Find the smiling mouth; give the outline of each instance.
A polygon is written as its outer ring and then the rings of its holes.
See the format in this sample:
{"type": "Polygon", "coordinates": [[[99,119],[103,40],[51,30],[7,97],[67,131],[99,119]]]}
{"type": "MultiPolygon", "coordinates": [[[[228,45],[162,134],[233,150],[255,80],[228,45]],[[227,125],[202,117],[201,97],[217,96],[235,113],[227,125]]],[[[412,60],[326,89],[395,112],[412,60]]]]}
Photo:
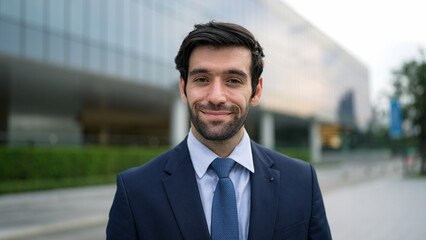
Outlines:
{"type": "Polygon", "coordinates": [[[226,111],[221,111],[205,110],[201,110],[201,112],[205,115],[210,118],[217,119],[223,118],[228,116],[232,114],[232,112],[226,111]]]}
{"type": "Polygon", "coordinates": [[[226,106],[223,104],[219,105],[215,105],[210,102],[206,104],[196,103],[194,107],[195,112],[199,112],[197,113],[205,117],[202,117],[209,121],[223,121],[230,117],[231,116],[238,113],[238,109],[235,105],[226,106]]]}

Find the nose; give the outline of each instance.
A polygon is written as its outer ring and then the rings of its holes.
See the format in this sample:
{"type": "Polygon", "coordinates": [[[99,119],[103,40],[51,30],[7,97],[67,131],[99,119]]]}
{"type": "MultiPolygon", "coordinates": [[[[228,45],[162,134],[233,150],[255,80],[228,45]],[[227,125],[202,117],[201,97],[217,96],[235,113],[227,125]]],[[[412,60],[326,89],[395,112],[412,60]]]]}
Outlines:
{"type": "Polygon", "coordinates": [[[224,104],[226,101],[226,87],[222,81],[218,79],[215,79],[211,84],[208,93],[207,100],[212,103],[216,105],[224,104]]]}

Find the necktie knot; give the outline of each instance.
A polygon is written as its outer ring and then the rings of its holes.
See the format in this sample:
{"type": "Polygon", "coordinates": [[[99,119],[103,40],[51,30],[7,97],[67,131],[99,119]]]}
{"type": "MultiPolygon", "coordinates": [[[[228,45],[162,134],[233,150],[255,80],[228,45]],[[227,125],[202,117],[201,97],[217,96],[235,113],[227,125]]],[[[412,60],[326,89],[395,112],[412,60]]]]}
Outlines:
{"type": "Polygon", "coordinates": [[[211,168],[215,171],[219,178],[228,178],[231,170],[235,164],[235,162],[233,159],[229,158],[221,158],[217,157],[211,164],[211,168]]]}

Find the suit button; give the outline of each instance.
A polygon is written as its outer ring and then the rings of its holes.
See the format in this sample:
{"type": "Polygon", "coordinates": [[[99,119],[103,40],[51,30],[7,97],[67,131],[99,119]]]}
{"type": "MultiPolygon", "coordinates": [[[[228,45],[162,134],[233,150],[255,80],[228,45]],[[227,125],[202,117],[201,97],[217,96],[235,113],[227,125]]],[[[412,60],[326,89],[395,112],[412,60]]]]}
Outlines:
{"type": "Polygon", "coordinates": [[[272,177],[268,179],[270,180],[268,181],[273,182],[275,180],[274,177],[272,177]]]}

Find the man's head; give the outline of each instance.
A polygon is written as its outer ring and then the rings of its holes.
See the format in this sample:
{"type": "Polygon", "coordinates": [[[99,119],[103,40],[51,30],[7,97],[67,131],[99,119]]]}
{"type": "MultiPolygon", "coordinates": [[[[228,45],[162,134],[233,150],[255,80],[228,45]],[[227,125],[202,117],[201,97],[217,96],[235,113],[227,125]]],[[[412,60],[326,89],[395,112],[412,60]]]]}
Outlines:
{"type": "Polygon", "coordinates": [[[263,86],[263,80],[260,76],[263,70],[262,49],[251,33],[243,27],[234,24],[209,22],[203,25],[196,25],[194,31],[190,32],[183,42],[178,54],[175,59],[177,67],[181,74],[179,87],[183,101],[187,102],[190,112],[191,125],[195,136],[200,140],[209,140],[218,141],[231,139],[237,139],[242,136],[244,126],[250,106],[254,106],[259,103],[263,86]]]}
{"type": "Polygon", "coordinates": [[[264,56],[263,49],[254,37],[248,30],[241,26],[236,24],[211,21],[205,24],[199,24],[195,25],[195,29],[189,33],[187,37],[183,41],[176,57],[175,58],[176,68],[179,72],[185,83],[185,87],[184,91],[186,95],[186,87],[188,76],[189,59],[193,50],[198,47],[205,46],[212,46],[217,48],[228,47],[243,47],[248,49],[251,53],[250,71],[252,91],[252,97],[254,96],[256,87],[259,82],[259,79],[263,71],[263,58],[264,56]]]}

